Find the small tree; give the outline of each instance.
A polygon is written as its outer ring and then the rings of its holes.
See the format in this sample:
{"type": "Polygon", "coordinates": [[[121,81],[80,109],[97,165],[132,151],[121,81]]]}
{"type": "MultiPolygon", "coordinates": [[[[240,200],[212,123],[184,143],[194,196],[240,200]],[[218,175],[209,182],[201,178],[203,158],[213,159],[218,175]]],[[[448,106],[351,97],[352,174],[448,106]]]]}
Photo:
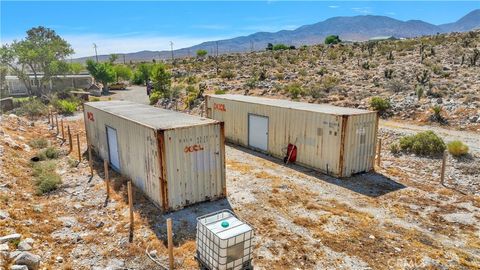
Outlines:
{"type": "Polygon", "coordinates": [[[110,54],[109,58],[109,62],[112,64],[116,63],[114,62],[120,57],[116,54],[110,54]]]}
{"type": "Polygon", "coordinates": [[[272,43],[268,43],[266,49],[268,51],[272,51],[273,49],[273,44],[272,43]]]}
{"type": "Polygon", "coordinates": [[[331,44],[337,44],[341,42],[341,41],[338,35],[330,35],[326,37],[324,43],[328,45],[331,44]]]}
{"type": "Polygon", "coordinates": [[[64,40],[51,29],[40,26],[31,29],[27,31],[27,37],[20,41],[15,41],[11,44],[3,45],[0,49],[0,60],[2,64],[7,66],[11,69],[12,73],[18,77],[24,84],[28,90],[29,94],[34,94],[39,96],[46,90],[51,78],[56,75],[63,74],[68,71],[68,66],[64,59],[74,52],[69,43],[64,40]],[[33,73],[34,77],[34,82],[32,86],[28,73],[33,73]]]}
{"type": "Polygon", "coordinates": [[[123,80],[127,81],[131,79],[133,74],[132,73],[131,69],[128,66],[124,65],[114,65],[113,68],[115,72],[116,76],[116,82],[119,82],[120,79],[123,80]]]}
{"type": "Polygon", "coordinates": [[[196,51],[196,53],[197,57],[202,58],[206,56],[208,52],[207,51],[203,49],[200,49],[196,51]]]}
{"type": "Polygon", "coordinates": [[[85,63],[87,64],[86,68],[89,72],[95,79],[97,81],[103,84],[103,92],[104,94],[108,94],[108,84],[115,81],[116,75],[115,70],[114,70],[112,65],[108,62],[101,63],[97,63],[90,59],[85,63]]]}
{"type": "Polygon", "coordinates": [[[80,63],[74,62],[68,64],[69,73],[74,74],[78,74],[83,70],[86,68],[80,63]]]}
{"type": "Polygon", "coordinates": [[[377,111],[381,114],[384,114],[391,106],[390,102],[387,100],[380,97],[372,97],[370,101],[370,107],[377,111]]]}
{"type": "Polygon", "coordinates": [[[170,72],[167,71],[165,65],[164,65],[160,63],[153,66],[151,74],[151,79],[152,77],[154,91],[161,93],[163,97],[170,97],[171,76],[170,72]]]}

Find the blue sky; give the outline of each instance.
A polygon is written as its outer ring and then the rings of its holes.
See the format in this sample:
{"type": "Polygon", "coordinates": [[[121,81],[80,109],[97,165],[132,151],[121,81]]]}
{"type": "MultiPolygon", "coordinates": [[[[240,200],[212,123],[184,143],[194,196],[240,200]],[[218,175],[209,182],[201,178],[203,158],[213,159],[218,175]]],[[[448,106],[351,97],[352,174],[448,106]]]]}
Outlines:
{"type": "Polygon", "coordinates": [[[402,20],[419,19],[435,24],[452,22],[474,9],[480,8],[480,1],[358,1],[322,1],[312,2],[290,1],[250,1],[246,2],[226,1],[203,2],[199,1],[189,2],[170,2],[150,1],[146,2],[110,1],[99,2],[89,1],[57,1],[53,2],[39,1],[30,2],[22,1],[1,1],[1,42],[7,43],[25,36],[25,31],[34,26],[43,25],[54,29],[63,37],[69,41],[76,52],[75,57],[90,55],[93,53],[92,43],[97,43],[100,55],[116,52],[131,52],[143,50],[162,50],[169,49],[169,42],[173,40],[175,48],[179,48],[194,45],[204,41],[234,37],[261,31],[273,32],[285,29],[294,29],[302,25],[315,23],[335,16],[382,15],[402,20]]]}

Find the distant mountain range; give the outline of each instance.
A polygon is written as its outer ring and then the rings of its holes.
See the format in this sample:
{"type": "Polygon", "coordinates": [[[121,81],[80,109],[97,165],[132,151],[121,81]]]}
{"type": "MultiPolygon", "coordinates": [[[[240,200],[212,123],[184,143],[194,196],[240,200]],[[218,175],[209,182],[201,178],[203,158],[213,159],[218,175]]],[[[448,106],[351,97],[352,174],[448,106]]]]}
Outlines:
{"type": "MultiPolygon", "coordinates": [[[[268,32],[258,32],[251,35],[222,40],[205,42],[191,47],[174,50],[175,57],[193,56],[198,49],[206,49],[211,55],[215,52],[217,45],[219,54],[234,52],[247,52],[253,49],[257,51],[265,49],[268,43],[282,43],[295,46],[308,45],[323,43],[326,36],[334,34],[339,35],[341,40],[364,41],[376,36],[393,36],[399,38],[408,38],[439,33],[458,32],[470,31],[476,29],[480,29],[480,9],[476,9],[455,22],[446,24],[438,25],[431,24],[420,20],[415,20],[403,21],[384,16],[375,16],[371,15],[347,17],[335,17],[314,24],[302,26],[294,30],[284,30],[272,33],[268,32]]],[[[132,53],[120,54],[119,60],[123,61],[123,54],[126,61],[152,61],[152,59],[166,59],[171,57],[171,51],[141,51],[132,53]]],[[[109,55],[99,55],[99,60],[104,61],[108,59],[109,55]]],[[[74,59],[74,61],[84,61],[89,58],[93,59],[95,56],[74,59]]]]}

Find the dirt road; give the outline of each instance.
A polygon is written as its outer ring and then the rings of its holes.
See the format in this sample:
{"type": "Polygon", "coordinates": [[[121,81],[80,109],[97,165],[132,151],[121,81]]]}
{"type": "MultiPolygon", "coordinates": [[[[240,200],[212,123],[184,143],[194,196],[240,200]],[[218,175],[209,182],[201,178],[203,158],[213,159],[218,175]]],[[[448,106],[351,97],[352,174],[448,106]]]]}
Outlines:
{"type": "Polygon", "coordinates": [[[112,95],[110,97],[115,100],[125,100],[134,102],[142,104],[149,104],[149,100],[147,95],[146,94],[146,90],[144,86],[143,86],[131,85],[133,86],[129,86],[126,90],[113,90],[111,91],[112,95]]]}
{"type": "Polygon", "coordinates": [[[399,131],[407,133],[413,133],[431,130],[435,132],[447,142],[454,140],[460,140],[469,146],[470,150],[477,152],[480,152],[480,133],[465,131],[450,130],[440,127],[430,126],[426,125],[422,126],[399,122],[394,121],[390,120],[380,120],[380,127],[388,130],[395,131],[399,131]]]}

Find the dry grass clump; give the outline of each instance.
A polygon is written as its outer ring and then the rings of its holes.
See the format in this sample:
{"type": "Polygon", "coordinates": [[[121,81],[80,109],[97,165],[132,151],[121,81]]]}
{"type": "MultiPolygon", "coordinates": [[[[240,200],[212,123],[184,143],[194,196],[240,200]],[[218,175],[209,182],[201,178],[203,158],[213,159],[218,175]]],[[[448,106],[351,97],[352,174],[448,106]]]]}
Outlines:
{"type": "Polygon", "coordinates": [[[469,149],[467,145],[466,145],[462,142],[458,140],[454,140],[456,141],[449,142],[447,145],[447,148],[450,154],[456,157],[462,156],[468,154],[469,149]]]}
{"type": "Polygon", "coordinates": [[[33,164],[33,175],[35,179],[34,183],[36,187],[36,195],[42,195],[46,193],[50,192],[58,188],[58,186],[62,183],[60,175],[56,173],[55,168],[56,170],[56,163],[52,161],[46,162],[39,162],[33,164]]]}

